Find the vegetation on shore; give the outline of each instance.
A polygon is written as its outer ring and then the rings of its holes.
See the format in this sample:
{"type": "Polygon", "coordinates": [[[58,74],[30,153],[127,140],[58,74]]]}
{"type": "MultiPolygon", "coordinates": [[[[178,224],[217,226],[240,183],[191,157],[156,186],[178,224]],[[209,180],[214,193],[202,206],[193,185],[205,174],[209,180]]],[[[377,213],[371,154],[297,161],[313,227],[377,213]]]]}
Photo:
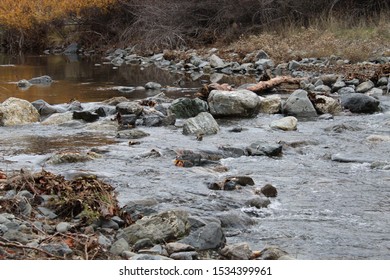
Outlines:
{"type": "Polygon", "coordinates": [[[146,0],[142,1],[132,0],[94,0],[82,1],[78,0],[68,1],[64,0],[20,1],[2,0],[0,11],[0,38],[3,50],[10,52],[39,52],[46,48],[62,48],[72,42],[77,42],[87,48],[100,49],[135,46],[144,51],[161,51],[165,49],[185,49],[215,46],[241,53],[245,53],[258,49],[262,49],[269,53],[275,60],[282,61],[309,56],[322,56],[337,55],[352,61],[360,61],[368,59],[373,56],[390,55],[388,43],[390,39],[390,5],[387,0],[310,1],[306,0],[291,1],[287,0],[242,0],[238,1],[226,0],[203,0],[199,1],[181,0],[146,0]]]}

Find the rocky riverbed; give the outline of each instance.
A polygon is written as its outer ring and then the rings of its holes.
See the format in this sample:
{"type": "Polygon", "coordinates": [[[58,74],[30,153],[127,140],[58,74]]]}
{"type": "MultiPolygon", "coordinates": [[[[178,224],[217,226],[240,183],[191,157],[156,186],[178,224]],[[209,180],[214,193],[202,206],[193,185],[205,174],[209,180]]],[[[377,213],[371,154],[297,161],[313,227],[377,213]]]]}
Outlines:
{"type": "MultiPolygon", "coordinates": [[[[347,258],[370,259],[389,258],[388,223],[390,123],[389,114],[389,80],[386,63],[368,62],[372,71],[355,77],[311,71],[300,70],[298,64],[317,64],[314,59],[288,63],[281,73],[281,65],[275,66],[270,58],[260,52],[249,57],[241,64],[227,63],[213,53],[206,58],[193,56],[189,62],[178,65],[164,58],[164,53],[148,59],[162,66],[195,74],[232,72],[267,74],[269,79],[285,73],[300,80],[293,84],[285,83],[262,92],[250,91],[253,84],[232,86],[210,84],[195,98],[184,97],[172,100],[156,82],[143,86],[157,92],[152,97],[136,100],[118,97],[101,102],[80,103],[76,99],[66,104],[49,104],[42,100],[31,102],[11,97],[0,105],[1,119],[1,175],[0,258],[56,258],[75,259],[110,258],[145,259],[289,259],[334,259],[347,258]],[[95,221],[87,223],[80,215],[86,208],[80,201],[80,211],[62,217],[45,196],[52,195],[55,200],[68,199],[61,194],[38,190],[46,180],[43,171],[52,176],[62,176],[61,184],[80,187],[109,184],[114,187],[117,207],[110,211],[96,212],[100,215],[95,221]],[[24,184],[12,183],[16,175],[24,184]]],[[[120,67],[121,63],[144,63],[145,59],[117,49],[110,57],[111,63],[120,67]]],[[[18,86],[31,86],[27,80],[18,86]]],[[[334,65],[348,64],[337,60],[334,65]]]]}

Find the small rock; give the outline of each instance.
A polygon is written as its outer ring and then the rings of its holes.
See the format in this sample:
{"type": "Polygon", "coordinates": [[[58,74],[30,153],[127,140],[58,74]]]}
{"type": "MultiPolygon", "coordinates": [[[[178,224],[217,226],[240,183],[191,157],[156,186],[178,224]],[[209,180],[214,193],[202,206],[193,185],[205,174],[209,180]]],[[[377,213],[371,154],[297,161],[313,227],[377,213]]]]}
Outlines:
{"type": "Polygon", "coordinates": [[[280,156],[282,153],[282,145],[278,144],[270,144],[259,141],[254,143],[253,143],[249,146],[246,149],[249,155],[254,156],[270,156],[268,157],[276,156],[280,156]]]}
{"type": "Polygon", "coordinates": [[[60,223],[56,225],[56,231],[60,233],[65,233],[71,228],[71,224],[66,222],[60,222],[60,223]]]}
{"type": "Polygon", "coordinates": [[[153,90],[157,90],[161,89],[162,85],[161,87],[161,84],[154,82],[150,82],[146,83],[144,87],[146,88],[144,89],[153,90]]]}
{"type": "Polygon", "coordinates": [[[252,251],[247,243],[237,243],[239,244],[234,244],[226,245],[220,252],[221,255],[225,258],[231,260],[247,260],[251,259],[252,251]]]}
{"type": "Polygon", "coordinates": [[[177,260],[197,260],[198,258],[198,253],[194,251],[190,251],[192,252],[180,252],[174,253],[168,256],[172,259],[177,260]]]}
{"type": "Polygon", "coordinates": [[[367,81],[362,83],[357,86],[356,91],[356,92],[360,93],[364,93],[370,90],[375,87],[375,84],[370,80],[367,81]]]}
{"type": "Polygon", "coordinates": [[[195,249],[193,246],[186,244],[175,242],[169,242],[171,243],[167,243],[165,247],[169,255],[173,254],[174,253],[189,251],[195,251],[195,249]]]}
{"type": "Polygon", "coordinates": [[[56,243],[52,244],[46,244],[40,245],[40,247],[39,248],[52,254],[57,255],[62,257],[68,255],[72,254],[73,252],[69,247],[67,244],[61,243],[56,243]]]}
{"type": "Polygon", "coordinates": [[[295,117],[291,116],[287,117],[285,117],[281,119],[272,121],[270,125],[270,127],[274,129],[278,129],[286,131],[292,131],[297,129],[297,125],[298,121],[295,117]]]}
{"type": "Polygon", "coordinates": [[[149,248],[153,247],[154,245],[152,241],[148,238],[144,238],[139,240],[133,245],[133,250],[137,252],[138,251],[142,249],[149,248]]]}
{"type": "Polygon", "coordinates": [[[267,206],[271,203],[269,199],[265,197],[259,196],[254,196],[246,201],[245,204],[246,206],[258,208],[259,209],[269,207],[267,206]]]}
{"type": "Polygon", "coordinates": [[[123,238],[121,238],[114,242],[110,249],[110,253],[114,254],[115,255],[121,255],[124,251],[128,251],[130,247],[129,246],[128,242],[123,238]]]}
{"type": "Polygon", "coordinates": [[[150,134],[145,132],[141,130],[135,129],[130,129],[128,130],[122,130],[118,132],[116,137],[118,138],[127,139],[138,139],[146,137],[150,135],[150,134]]]}
{"type": "Polygon", "coordinates": [[[199,113],[196,117],[190,118],[186,120],[183,126],[183,134],[186,135],[202,133],[204,135],[216,134],[219,130],[219,125],[211,114],[207,112],[201,112],[203,113],[199,113]]]}
{"type": "Polygon", "coordinates": [[[277,195],[277,190],[274,186],[270,184],[266,184],[266,185],[262,187],[260,191],[261,191],[261,193],[265,195],[267,197],[276,197],[277,195]]]}

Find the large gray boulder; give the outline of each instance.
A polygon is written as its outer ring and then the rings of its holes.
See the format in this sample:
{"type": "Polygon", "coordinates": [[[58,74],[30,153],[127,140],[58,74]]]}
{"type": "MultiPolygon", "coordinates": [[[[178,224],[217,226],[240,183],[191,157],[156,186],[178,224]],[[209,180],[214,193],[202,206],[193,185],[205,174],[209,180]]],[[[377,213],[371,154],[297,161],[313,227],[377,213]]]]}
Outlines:
{"type": "Polygon", "coordinates": [[[183,134],[188,135],[194,134],[198,134],[200,133],[205,135],[209,135],[218,133],[219,129],[219,125],[211,114],[207,112],[203,112],[201,113],[200,113],[195,117],[187,119],[183,126],[183,134]]]}
{"type": "Polygon", "coordinates": [[[31,123],[39,121],[40,117],[38,110],[29,102],[25,100],[12,97],[10,97],[1,104],[0,105],[0,126],[7,126],[22,125],[31,123]]]}
{"type": "Polygon", "coordinates": [[[341,105],[346,109],[347,109],[353,113],[373,113],[379,111],[379,107],[380,103],[379,100],[361,93],[355,93],[353,94],[343,95],[341,98],[341,105]]]}
{"type": "Polygon", "coordinates": [[[145,238],[149,238],[152,242],[156,243],[160,243],[169,241],[176,240],[187,235],[190,229],[190,225],[188,221],[188,216],[187,212],[180,210],[174,210],[170,211],[166,211],[155,215],[149,216],[144,217],[128,227],[124,229],[124,237],[126,241],[130,244],[134,244],[139,240],[145,238]]]}
{"type": "Polygon", "coordinates": [[[261,100],[259,96],[253,92],[245,89],[230,91],[212,90],[208,98],[208,101],[210,109],[210,113],[214,116],[219,117],[254,117],[259,113],[261,100]]]}
{"type": "Polygon", "coordinates": [[[282,109],[284,114],[293,116],[298,117],[306,118],[315,117],[317,116],[317,112],[312,103],[308,97],[308,92],[304,90],[299,89],[299,90],[294,91],[289,97],[284,104],[282,109]]]}
{"type": "Polygon", "coordinates": [[[204,101],[198,98],[193,99],[184,97],[183,98],[179,98],[173,101],[169,107],[170,111],[176,115],[176,118],[189,118],[197,116],[199,113],[208,111],[208,107],[207,102],[204,101]]]}

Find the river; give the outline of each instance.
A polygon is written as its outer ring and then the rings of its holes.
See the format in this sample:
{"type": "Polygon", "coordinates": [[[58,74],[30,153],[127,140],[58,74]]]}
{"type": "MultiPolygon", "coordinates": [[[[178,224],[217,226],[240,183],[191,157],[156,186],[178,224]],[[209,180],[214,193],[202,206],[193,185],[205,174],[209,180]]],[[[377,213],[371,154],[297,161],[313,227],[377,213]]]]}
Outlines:
{"type": "MultiPolygon", "coordinates": [[[[69,126],[46,126],[35,124],[16,127],[0,127],[0,170],[10,171],[22,168],[35,171],[41,168],[67,176],[79,172],[93,173],[113,184],[117,188],[119,202],[124,205],[128,200],[153,198],[158,201],[156,208],[162,210],[179,207],[188,210],[191,214],[203,217],[219,216],[227,212],[237,219],[238,224],[227,229],[228,243],[248,242],[253,250],[260,250],[268,245],[278,246],[298,259],[390,259],[390,141],[386,140],[390,133],[390,111],[367,115],[349,115],[335,116],[333,120],[300,120],[296,131],[283,132],[270,129],[269,123],[282,116],[261,114],[251,119],[218,120],[221,129],[218,134],[204,137],[203,141],[196,141],[195,137],[182,135],[181,120],[173,127],[139,127],[151,135],[140,140],[140,145],[129,146],[128,141],[115,138],[116,132],[109,124],[103,128],[95,124],[84,124],[69,126]],[[186,168],[174,166],[174,161],[177,150],[218,151],[221,146],[244,147],[259,140],[269,143],[283,143],[283,156],[276,158],[247,156],[221,159],[218,163],[186,168]],[[93,148],[104,152],[103,157],[89,162],[60,165],[49,165],[44,162],[46,158],[56,152],[69,149],[88,150],[93,148]],[[267,208],[258,209],[244,206],[243,201],[266,183],[274,185],[278,190],[278,195],[267,208]],[[256,182],[254,187],[247,186],[235,191],[213,191],[207,188],[208,183],[239,175],[250,176],[256,182]],[[234,127],[244,128],[239,134],[230,131],[234,127]],[[222,173],[217,167],[222,164],[228,171],[222,173]],[[158,152],[158,158],[149,152],[153,150],[158,152]],[[253,219],[249,223],[241,215],[253,219]]],[[[114,68],[110,65],[98,65],[91,59],[71,61],[62,56],[38,56],[21,59],[1,57],[0,76],[0,96],[3,102],[9,95],[31,101],[43,99],[52,104],[63,103],[75,98],[83,102],[96,102],[124,94],[117,90],[117,86],[138,86],[154,80],[164,86],[172,84],[179,76],[153,67],[142,70],[133,66],[114,68]],[[17,90],[16,81],[48,74],[56,81],[48,88],[32,87],[26,91],[17,90]]],[[[130,98],[139,99],[149,95],[144,91],[139,93],[133,92],[130,98]]],[[[171,96],[192,95],[191,91],[177,90],[171,96]]],[[[200,87],[199,81],[188,81],[188,88],[200,87]]],[[[380,98],[384,105],[390,103],[389,96],[384,96],[380,98]]]]}

